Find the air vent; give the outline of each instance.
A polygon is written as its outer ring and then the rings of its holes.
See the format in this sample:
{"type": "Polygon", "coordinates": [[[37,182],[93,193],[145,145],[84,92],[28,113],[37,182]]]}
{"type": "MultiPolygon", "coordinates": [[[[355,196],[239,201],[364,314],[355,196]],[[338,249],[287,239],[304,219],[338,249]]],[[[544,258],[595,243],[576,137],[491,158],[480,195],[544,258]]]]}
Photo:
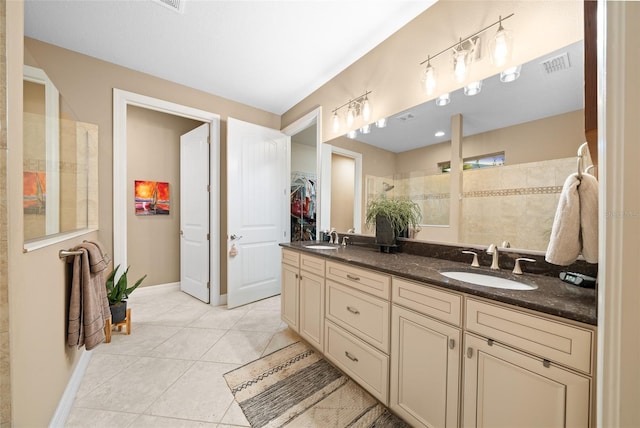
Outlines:
{"type": "Polygon", "coordinates": [[[184,6],[185,0],[154,0],[155,2],[172,10],[178,13],[183,14],[184,10],[184,6]]]}
{"type": "Polygon", "coordinates": [[[570,68],[570,64],[567,52],[562,54],[548,59],[541,63],[544,70],[547,74],[549,74],[570,68]]]}
{"type": "Polygon", "coordinates": [[[397,119],[404,122],[414,119],[416,117],[410,112],[397,116],[396,119],[397,119]]]}

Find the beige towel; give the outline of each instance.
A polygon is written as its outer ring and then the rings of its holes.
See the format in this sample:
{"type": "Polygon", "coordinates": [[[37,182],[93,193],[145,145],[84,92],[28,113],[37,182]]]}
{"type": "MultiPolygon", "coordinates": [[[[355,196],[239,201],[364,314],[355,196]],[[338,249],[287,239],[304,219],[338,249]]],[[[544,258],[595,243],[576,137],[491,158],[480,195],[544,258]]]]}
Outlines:
{"type": "Polygon", "coordinates": [[[74,251],[81,251],[82,255],[76,255],[73,259],[73,271],[69,311],[67,339],[67,345],[71,347],[75,346],[80,347],[84,345],[87,350],[91,350],[105,340],[105,320],[111,316],[102,273],[108,264],[108,258],[106,258],[99,245],[89,242],[85,242],[74,248],[74,251]]]}
{"type": "Polygon", "coordinates": [[[568,177],[564,184],[554,219],[550,240],[547,250],[545,260],[550,263],[563,266],[570,265],[582,254],[585,260],[590,263],[598,263],[598,184],[595,177],[585,173],[580,180],[577,174],[573,174],[568,177]]]}
{"type": "Polygon", "coordinates": [[[565,181],[560,197],[554,219],[548,247],[546,253],[545,260],[550,263],[558,265],[568,265],[574,262],[578,257],[581,251],[582,246],[580,240],[580,202],[578,188],[580,181],[577,174],[572,174],[565,181]]]}
{"type": "Polygon", "coordinates": [[[586,261],[590,263],[598,263],[598,184],[597,180],[593,175],[584,173],[578,190],[580,201],[580,222],[581,228],[582,248],[581,252],[586,261]]]}

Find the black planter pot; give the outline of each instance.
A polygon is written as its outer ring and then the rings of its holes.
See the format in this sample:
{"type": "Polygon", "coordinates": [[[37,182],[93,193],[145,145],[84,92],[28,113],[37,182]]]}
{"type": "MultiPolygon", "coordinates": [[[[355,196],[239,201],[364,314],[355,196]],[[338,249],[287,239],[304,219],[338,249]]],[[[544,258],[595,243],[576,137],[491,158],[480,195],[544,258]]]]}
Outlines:
{"type": "Polygon", "coordinates": [[[376,216],[376,244],[377,244],[383,247],[396,246],[396,238],[395,231],[392,227],[390,222],[388,218],[383,216],[376,216]]]}
{"type": "Polygon", "coordinates": [[[126,317],[127,302],[128,301],[124,300],[120,302],[110,306],[111,313],[112,319],[112,324],[115,324],[124,321],[126,317]]]}

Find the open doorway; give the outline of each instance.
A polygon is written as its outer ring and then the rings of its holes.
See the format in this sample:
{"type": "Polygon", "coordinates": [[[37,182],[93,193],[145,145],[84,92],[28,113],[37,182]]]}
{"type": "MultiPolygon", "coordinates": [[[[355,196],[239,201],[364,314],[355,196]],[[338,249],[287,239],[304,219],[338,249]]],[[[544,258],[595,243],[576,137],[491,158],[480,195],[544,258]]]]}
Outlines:
{"type": "MultiPolygon", "coordinates": [[[[129,223],[129,216],[136,210],[130,205],[134,199],[133,188],[138,170],[130,168],[129,148],[131,148],[142,161],[150,164],[150,171],[160,171],[167,166],[157,159],[152,160],[149,150],[138,153],[136,148],[138,141],[133,142],[133,137],[129,135],[128,116],[127,111],[139,108],[174,116],[175,121],[183,124],[183,130],[205,123],[209,127],[210,143],[208,159],[209,167],[207,180],[211,189],[208,200],[209,216],[208,223],[210,242],[219,242],[219,121],[219,115],[133,93],[114,89],[114,146],[113,150],[114,164],[114,201],[113,205],[114,211],[114,252],[113,257],[115,265],[132,266],[132,275],[134,267],[131,261],[139,256],[148,257],[152,260],[152,267],[157,268],[160,263],[154,260],[153,253],[165,251],[154,242],[156,238],[153,234],[148,235],[139,243],[146,248],[130,248],[129,229],[135,229],[134,225],[129,223]]],[[[208,295],[211,305],[220,305],[220,271],[219,246],[209,245],[208,262],[209,266],[207,286],[211,287],[208,295]]],[[[174,147],[165,153],[155,153],[161,156],[173,157],[180,163],[180,138],[179,133],[174,147]],[[177,155],[170,155],[175,148],[177,155]]],[[[167,227],[169,233],[174,232],[175,251],[179,254],[180,228],[167,227]]],[[[179,221],[179,215],[170,220],[170,215],[165,218],[157,215],[150,224],[162,225],[162,222],[179,221]]],[[[171,262],[174,269],[181,264],[179,255],[171,262]]],[[[178,187],[169,183],[169,190],[178,191],[178,187]]],[[[164,151],[156,147],[151,149],[152,153],[164,151]]],[[[158,132],[168,132],[163,127],[159,125],[158,132]]],[[[173,211],[178,213],[177,205],[173,211]]],[[[176,184],[181,180],[176,177],[176,184]]]]}

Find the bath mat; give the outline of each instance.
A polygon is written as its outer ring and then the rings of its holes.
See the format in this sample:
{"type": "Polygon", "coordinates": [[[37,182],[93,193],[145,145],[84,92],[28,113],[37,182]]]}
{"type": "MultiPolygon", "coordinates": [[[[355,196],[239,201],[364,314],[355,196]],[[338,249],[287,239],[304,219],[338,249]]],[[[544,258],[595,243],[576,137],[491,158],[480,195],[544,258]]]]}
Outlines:
{"type": "Polygon", "coordinates": [[[410,426],[394,415],[383,405],[348,377],[323,358],[321,354],[302,341],[295,343],[227,373],[223,376],[235,398],[252,427],[321,427],[350,428],[381,427],[408,427],[410,426]]]}

